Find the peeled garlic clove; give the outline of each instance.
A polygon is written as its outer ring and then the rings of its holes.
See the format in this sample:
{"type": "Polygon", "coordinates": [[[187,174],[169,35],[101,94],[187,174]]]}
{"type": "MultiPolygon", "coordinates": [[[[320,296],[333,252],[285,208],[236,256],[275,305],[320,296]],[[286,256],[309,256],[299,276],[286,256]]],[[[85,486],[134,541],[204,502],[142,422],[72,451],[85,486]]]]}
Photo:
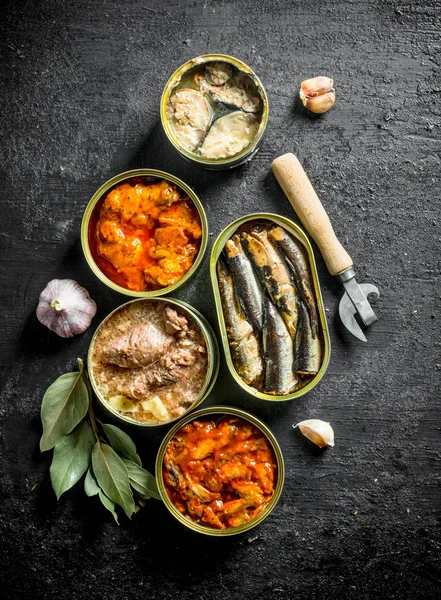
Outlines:
{"type": "Polygon", "coordinates": [[[305,107],[309,109],[312,112],[319,114],[327,112],[333,105],[335,101],[335,92],[333,90],[325,94],[312,97],[303,97],[302,101],[305,107]]]}
{"type": "Polygon", "coordinates": [[[37,317],[40,322],[61,337],[68,338],[85,331],[89,326],[93,317],[96,313],[97,307],[95,302],[91,299],[87,290],[79,285],[77,282],[69,279],[60,280],[56,279],[50,281],[40,295],[39,302],[36,312],[37,317]]]}
{"type": "Polygon", "coordinates": [[[303,435],[321,448],[328,446],[334,446],[334,433],[333,429],[329,423],[318,419],[311,419],[300,422],[293,426],[295,429],[297,426],[303,435]]]}
{"type": "Polygon", "coordinates": [[[333,80],[325,76],[317,76],[317,77],[306,80],[301,83],[301,91],[299,95],[309,97],[313,97],[324,94],[332,90],[333,86],[333,80]]]}

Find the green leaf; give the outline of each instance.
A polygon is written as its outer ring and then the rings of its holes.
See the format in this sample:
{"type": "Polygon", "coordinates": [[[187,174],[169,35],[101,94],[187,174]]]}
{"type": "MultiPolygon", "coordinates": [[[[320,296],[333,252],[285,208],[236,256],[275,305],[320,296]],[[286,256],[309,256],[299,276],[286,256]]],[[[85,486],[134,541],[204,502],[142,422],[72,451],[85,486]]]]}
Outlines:
{"type": "Polygon", "coordinates": [[[130,518],[135,509],[134,501],[129,481],[127,469],[122,460],[108,444],[104,444],[97,442],[94,447],[92,453],[92,463],[94,474],[99,485],[106,495],[111,500],[122,507],[127,516],[130,518]]]}
{"type": "Polygon", "coordinates": [[[141,497],[145,499],[153,498],[161,500],[155,477],[149,473],[149,472],[133,462],[126,459],[122,459],[127,469],[130,483],[134,489],[138,492],[141,497]]]}
{"type": "Polygon", "coordinates": [[[110,444],[119,455],[141,466],[142,464],[141,460],[136,451],[136,447],[130,436],[119,428],[113,425],[103,423],[102,426],[105,434],[110,444]]]}
{"type": "Polygon", "coordinates": [[[91,455],[95,440],[95,437],[90,424],[84,421],[68,435],[63,437],[55,446],[52,463],[50,469],[50,474],[52,485],[58,499],[79,480],[89,467],[91,455]]]}
{"type": "Polygon", "coordinates": [[[99,492],[99,497],[102,503],[105,507],[105,508],[111,512],[117,524],[119,525],[118,516],[115,510],[115,503],[110,500],[100,489],[99,492]]]}
{"type": "Polygon", "coordinates": [[[90,465],[85,478],[84,485],[84,489],[87,496],[91,497],[96,495],[99,493],[100,489],[94,475],[90,465]]]}
{"type": "Polygon", "coordinates": [[[79,372],[66,373],[58,378],[47,390],[43,398],[41,409],[41,418],[43,426],[43,434],[40,441],[40,449],[42,452],[53,448],[60,440],[64,436],[70,433],[86,415],[89,404],[89,395],[83,377],[83,367],[81,362],[79,372]]]}

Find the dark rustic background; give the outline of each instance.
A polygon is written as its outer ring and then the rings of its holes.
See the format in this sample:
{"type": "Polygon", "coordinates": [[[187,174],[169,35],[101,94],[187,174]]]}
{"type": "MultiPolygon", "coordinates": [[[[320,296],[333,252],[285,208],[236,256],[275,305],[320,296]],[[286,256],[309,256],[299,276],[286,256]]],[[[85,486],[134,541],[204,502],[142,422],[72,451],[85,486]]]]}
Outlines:
{"type": "MultiPolygon", "coordinates": [[[[440,302],[440,3],[419,1],[312,1],[286,2],[274,0],[166,1],[6,0],[1,7],[1,280],[2,332],[1,475],[2,590],[8,599],[115,598],[282,598],[439,598],[441,593],[440,352],[439,318],[440,302]],[[240,406],[258,415],[272,428],[282,447],[288,472],[280,504],[261,526],[242,536],[225,539],[204,538],[181,528],[160,503],[153,500],[130,522],[123,518],[119,529],[95,498],[86,498],[80,485],[56,502],[48,477],[51,453],[39,454],[39,408],[44,390],[59,375],[75,367],[76,356],[84,357],[96,325],[125,299],[96,281],[82,255],[79,236],[82,213],[95,190],[111,176],[134,167],[155,167],[177,175],[195,189],[207,210],[211,242],[232,219],[262,209],[293,217],[293,213],[270,171],[271,160],[288,150],[297,153],[325,205],[340,238],[355,260],[359,280],[377,284],[383,294],[374,306],[380,317],[365,345],[342,330],[337,313],[341,290],[316,254],[332,341],[332,357],[327,373],[317,388],[298,401],[271,406],[251,399],[234,383],[223,361],[219,379],[206,405],[218,403],[240,406]],[[170,74],[186,60],[210,51],[235,55],[255,69],[267,89],[271,114],[259,153],[249,164],[228,172],[209,172],[188,165],[169,145],[161,132],[158,107],[162,90],[170,74]],[[97,315],[87,333],[70,340],[59,339],[36,321],[35,310],[41,290],[51,278],[74,278],[87,288],[99,306],[97,315]],[[334,76],[337,99],[333,110],[319,118],[307,114],[297,99],[300,81],[319,74],[334,76]],[[332,422],[337,445],[321,453],[311,451],[290,425],[312,416],[332,422]]],[[[208,254],[198,275],[175,296],[192,303],[217,327],[209,279],[208,254]]],[[[143,431],[130,429],[146,467],[153,470],[155,454],[166,429],[143,431]]]]}

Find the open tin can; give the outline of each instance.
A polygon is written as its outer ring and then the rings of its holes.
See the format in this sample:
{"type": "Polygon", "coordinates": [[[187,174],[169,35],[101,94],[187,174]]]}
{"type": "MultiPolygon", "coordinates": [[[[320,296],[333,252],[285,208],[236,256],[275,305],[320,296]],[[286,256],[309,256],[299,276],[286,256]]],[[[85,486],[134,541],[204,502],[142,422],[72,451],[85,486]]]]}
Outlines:
{"type": "MultiPolygon", "coordinates": [[[[241,61],[231,56],[220,54],[206,54],[190,60],[177,69],[167,82],[161,98],[160,111],[162,125],[165,133],[170,142],[183,157],[193,163],[212,170],[229,169],[245,163],[256,154],[268,120],[268,99],[263,85],[253,70],[241,61]],[[240,117],[239,121],[249,120],[244,126],[248,133],[252,127],[252,138],[247,145],[230,155],[213,157],[212,152],[202,153],[206,139],[215,122],[218,126],[222,117],[233,114],[240,117]],[[188,130],[181,139],[173,125],[173,118],[170,114],[170,98],[177,92],[185,91],[188,97],[179,106],[176,112],[180,123],[199,122],[194,128],[196,132],[196,142],[188,143],[188,130]],[[216,85],[211,84],[212,78],[199,85],[194,83],[196,78],[203,76],[203,70],[212,65],[225,65],[233,76],[226,82],[216,73],[215,77],[216,85]],[[239,93],[232,99],[234,89],[230,83],[239,75],[244,83],[239,93]],[[251,86],[257,104],[251,105],[248,92],[251,86]],[[195,117],[194,111],[198,103],[202,103],[201,108],[195,117]],[[221,82],[227,87],[226,93],[218,93],[222,87],[221,82]],[[245,101],[244,107],[238,106],[245,101]],[[239,94],[240,100],[236,100],[239,94]]],[[[228,122],[224,120],[221,129],[225,132],[224,125],[228,122]]],[[[239,124],[235,123],[236,131],[239,124]]]]}
{"type": "Polygon", "coordinates": [[[257,398],[268,401],[284,401],[294,399],[304,395],[317,385],[324,375],[330,359],[330,340],[313,252],[311,245],[306,235],[299,226],[287,218],[272,213],[255,213],[240,218],[234,221],[220,233],[213,246],[210,259],[210,275],[215,301],[223,348],[230,373],[238,384],[251,395],[257,398]],[[234,365],[225,321],[218,279],[217,264],[226,243],[234,234],[237,230],[252,221],[266,221],[280,226],[290,234],[295,239],[299,241],[305,251],[309,265],[312,280],[322,336],[322,356],[320,368],[315,376],[301,388],[284,395],[275,395],[262,392],[247,384],[239,375],[234,365]]]}
{"type": "Polygon", "coordinates": [[[188,415],[178,422],[167,434],[163,440],[157,454],[155,470],[157,484],[161,497],[171,514],[183,525],[196,532],[211,536],[222,537],[234,535],[246,532],[258,525],[272,512],[278,501],[283,489],[285,472],[283,456],[279,444],[270,429],[261,421],[251,414],[240,409],[227,406],[217,406],[201,409],[188,415]],[[238,417],[251,424],[263,433],[273,451],[277,467],[277,479],[272,497],[261,512],[251,520],[238,526],[222,529],[217,529],[197,523],[180,512],[168,495],[164,481],[164,458],[168,445],[180,429],[192,421],[215,417],[228,416],[238,417]]]}
{"type": "Polygon", "coordinates": [[[132,300],[120,306],[110,313],[98,326],[91,341],[88,352],[87,364],[89,379],[94,392],[103,406],[120,420],[134,425],[148,427],[167,425],[175,421],[201,404],[207,397],[211,391],[218,376],[220,359],[219,354],[219,348],[215,334],[205,317],[194,308],[183,301],[167,297],[168,298],[144,298],[132,300]],[[95,348],[101,331],[111,322],[112,328],[118,328],[120,324],[115,324],[115,316],[122,311],[142,309],[143,306],[152,305],[151,303],[168,305],[174,308],[197,326],[202,335],[206,349],[206,370],[205,377],[196,398],[190,406],[186,407],[185,412],[161,422],[148,422],[134,418],[130,412],[125,412],[116,408],[109,403],[109,399],[104,394],[102,381],[98,382],[98,364],[95,360],[95,348]]]}
{"type": "Polygon", "coordinates": [[[199,199],[193,190],[181,180],[173,175],[159,170],[149,169],[136,169],[119,174],[104,183],[94,194],[86,207],[81,224],[81,242],[84,255],[89,266],[98,279],[110,288],[122,294],[134,297],[145,298],[152,298],[171,293],[180,287],[191,278],[198,268],[202,261],[206,250],[208,239],[208,225],[205,211],[199,199]],[[135,185],[139,182],[147,185],[163,181],[163,180],[176,186],[191,202],[195,208],[199,217],[201,232],[199,250],[189,270],[177,282],[149,291],[138,291],[130,289],[124,286],[116,269],[104,258],[99,255],[95,236],[96,227],[100,216],[101,208],[107,196],[118,186],[122,184],[135,185]],[[113,279],[107,274],[106,269],[111,270],[113,279]]]}

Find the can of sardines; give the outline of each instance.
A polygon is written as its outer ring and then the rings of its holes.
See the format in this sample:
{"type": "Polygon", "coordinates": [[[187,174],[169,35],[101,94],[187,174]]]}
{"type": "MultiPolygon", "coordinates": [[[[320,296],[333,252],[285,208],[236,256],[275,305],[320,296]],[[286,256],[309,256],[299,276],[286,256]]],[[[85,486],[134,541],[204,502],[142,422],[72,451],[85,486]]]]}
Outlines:
{"type": "Polygon", "coordinates": [[[176,70],[168,81],[162,94],[160,111],[162,125],[167,137],[180,154],[191,162],[210,169],[225,169],[237,166],[251,159],[257,151],[268,120],[268,100],[262,84],[254,72],[246,65],[238,59],[223,54],[209,54],[192,59],[176,70]]]}
{"type": "Polygon", "coordinates": [[[163,298],[145,298],[133,300],[119,307],[109,314],[98,327],[92,339],[88,354],[88,368],[89,380],[96,395],[104,407],[120,419],[133,425],[154,426],[168,424],[182,417],[188,412],[201,404],[213,387],[219,371],[219,350],[214,332],[202,314],[185,302],[167,297],[163,298]]]}
{"type": "Polygon", "coordinates": [[[210,273],[224,351],[229,369],[236,382],[249,393],[260,399],[270,401],[290,400],[302,396],[313,388],[324,375],[330,359],[330,342],[313,252],[307,236],[296,224],[284,217],[268,213],[259,213],[245,216],[235,221],[222,231],[213,245],[210,262],[210,273]]]}
{"type": "Polygon", "coordinates": [[[274,435],[266,425],[249,413],[232,407],[218,406],[199,410],[185,417],[174,426],[165,437],[158,451],[156,462],[156,477],[160,494],[167,508],[178,521],[193,531],[207,535],[224,537],[246,532],[267,518],[278,502],[284,485],[284,462],[280,447],[274,435]]]}

